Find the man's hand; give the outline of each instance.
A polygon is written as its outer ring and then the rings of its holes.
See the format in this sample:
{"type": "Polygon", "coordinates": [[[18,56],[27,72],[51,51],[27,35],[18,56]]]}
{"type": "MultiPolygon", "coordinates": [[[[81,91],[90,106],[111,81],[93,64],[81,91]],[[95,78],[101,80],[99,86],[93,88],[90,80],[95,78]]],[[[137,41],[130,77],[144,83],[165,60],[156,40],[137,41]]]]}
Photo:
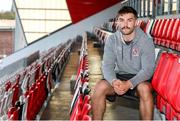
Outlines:
{"type": "Polygon", "coordinates": [[[112,83],[112,85],[114,89],[114,90],[118,95],[122,95],[126,93],[132,86],[131,82],[129,80],[125,81],[118,80],[114,80],[112,83]]]}

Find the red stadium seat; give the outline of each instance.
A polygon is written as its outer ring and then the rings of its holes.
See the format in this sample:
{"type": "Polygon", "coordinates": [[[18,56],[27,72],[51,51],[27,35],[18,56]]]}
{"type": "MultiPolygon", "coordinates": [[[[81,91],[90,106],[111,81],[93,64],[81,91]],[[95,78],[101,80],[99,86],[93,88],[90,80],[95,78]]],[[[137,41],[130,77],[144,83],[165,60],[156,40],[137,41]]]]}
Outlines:
{"type": "Polygon", "coordinates": [[[153,38],[155,44],[157,44],[157,36],[159,29],[160,26],[162,22],[162,19],[156,19],[154,23],[154,25],[151,31],[151,35],[153,38]]]}
{"type": "Polygon", "coordinates": [[[153,39],[154,37],[154,40],[155,44],[159,44],[156,42],[158,42],[157,38],[159,30],[161,30],[158,28],[160,28],[162,21],[162,19],[159,19],[155,29],[154,35],[153,39]]]}
{"type": "Polygon", "coordinates": [[[19,120],[19,112],[20,108],[19,107],[17,108],[11,109],[14,110],[10,116],[9,119],[13,121],[18,120],[19,120]]]}
{"type": "Polygon", "coordinates": [[[146,26],[144,30],[145,33],[147,34],[149,26],[150,26],[151,20],[148,20],[146,26]]]}
{"type": "Polygon", "coordinates": [[[160,111],[161,112],[165,113],[167,119],[169,120],[173,120],[178,118],[177,114],[179,114],[180,112],[180,91],[179,86],[180,88],[180,80],[179,82],[180,76],[180,58],[178,55],[170,53],[162,53],[157,67],[154,74],[153,78],[152,83],[153,88],[156,90],[157,94],[157,104],[156,102],[157,107],[160,111]]]}
{"type": "Polygon", "coordinates": [[[178,92],[180,85],[180,80],[179,82],[180,78],[180,57],[176,55],[174,55],[175,58],[173,62],[173,67],[172,65],[171,71],[169,75],[168,80],[166,83],[166,88],[165,86],[166,92],[164,92],[167,96],[167,100],[173,107],[174,108],[178,111],[180,112],[180,110],[178,110],[178,107],[174,104],[176,104],[178,92]]]}
{"type": "Polygon", "coordinates": [[[162,43],[163,34],[164,28],[165,30],[165,25],[167,21],[167,19],[162,19],[162,22],[159,29],[156,39],[156,44],[159,45],[162,43]]]}
{"type": "Polygon", "coordinates": [[[70,121],[77,120],[80,118],[80,114],[79,116],[81,109],[82,111],[82,105],[83,101],[82,97],[83,98],[82,96],[84,95],[79,95],[76,100],[74,100],[72,108],[70,114],[70,121]]]}
{"type": "MultiPolygon", "coordinates": [[[[174,97],[173,104],[174,109],[180,114],[180,87],[177,91],[176,89],[177,93],[176,97],[174,97]]],[[[179,78],[180,78],[180,77],[179,76],[179,78]]]]}
{"type": "Polygon", "coordinates": [[[174,25],[172,32],[170,46],[170,48],[175,49],[176,49],[177,43],[177,35],[180,24],[180,19],[176,19],[174,25]]]}
{"type": "Polygon", "coordinates": [[[166,103],[168,102],[164,101],[164,99],[158,94],[157,93],[156,100],[157,101],[156,104],[158,110],[159,108],[159,111],[165,113],[165,111],[166,103]]]}
{"type": "Polygon", "coordinates": [[[172,33],[172,32],[175,22],[176,19],[170,19],[170,21],[166,35],[167,35],[165,39],[166,43],[165,46],[169,48],[170,46],[171,41],[172,37],[171,39],[172,35],[171,37],[172,33]]]}
{"type": "Polygon", "coordinates": [[[85,95],[83,101],[83,105],[88,104],[91,98],[90,95],[85,95]]]}
{"type": "Polygon", "coordinates": [[[176,49],[178,51],[180,51],[180,27],[178,27],[178,31],[176,35],[176,40],[177,44],[176,49]]]}
{"type": "Polygon", "coordinates": [[[8,111],[7,113],[8,117],[9,119],[13,113],[17,108],[13,107],[11,107],[8,111]]]}
{"type": "Polygon", "coordinates": [[[166,110],[165,108],[166,112],[165,110],[166,119],[170,120],[172,117],[171,112],[172,108],[170,104],[168,103],[166,103],[166,110]]]}
{"type": "Polygon", "coordinates": [[[162,36],[160,37],[162,37],[158,44],[159,45],[165,46],[166,40],[167,31],[169,26],[170,20],[171,19],[165,19],[164,27],[162,32],[162,36]]]}
{"type": "MultiPolygon", "coordinates": [[[[85,104],[84,104],[82,109],[81,116],[82,117],[85,115],[89,115],[89,113],[91,109],[91,105],[87,103],[85,104]]],[[[82,120],[82,119],[83,118],[79,119],[82,120]]]]}
{"type": "Polygon", "coordinates": [[[151,31],[151,35],[154,39],[155,35],[159,21],[157,18],[154,22],[154,23],[153,27],[151,31]]]}
{"type": "Polygon", "coordinates": [[[163,66],[166,67],[164,71],[165,72],[164,74],[166,75],[161,75],[165,77],[160,79],[163,79],[159,81],[159,87],[158,91],[159,89],[159,93],[166,101],[168,97],[167,93],[167,90],[170,89],[166,86],[170,86],[171,88],[171,86],[166,84],[171,83],[170,80],[171,82],[170,78],[171,78],[175,75],[177,74],[173,72],[175,71],[173,67],[174,65],[174,63],[176,59],[176,55],[172,54],[167,54],[166,59],[167,57],[167,61],[166,65],[163,66]]]}
{"type": "Polygon", "coordinates": [[[172,66],[172,62],[173,64],[172,58],[170,58],[171,53],[170,55],[166,53],[162,53],[160,59],[158,63],[158,65],[156,69],[153,77],[152,84],[153,88],[160,94],[162,94],[161,92],[163,91],[165,84],[167,80],[166,79],[168,78],[170,71],[170,70],[172,66]]]}
{"type": "Polygon", "coordinates": [[[93,119],[88,115],[84,115],[82,119],[82,121],[91,121],[93,119]]]}
{"type": "Polygon", "coordinates": [[[20,93],[20,89],[19,84],[15,84],[12,89],[13,89],[13,95],[12,102],[12,106],[15,106],[16,101],[18,101],[20,93]]]}

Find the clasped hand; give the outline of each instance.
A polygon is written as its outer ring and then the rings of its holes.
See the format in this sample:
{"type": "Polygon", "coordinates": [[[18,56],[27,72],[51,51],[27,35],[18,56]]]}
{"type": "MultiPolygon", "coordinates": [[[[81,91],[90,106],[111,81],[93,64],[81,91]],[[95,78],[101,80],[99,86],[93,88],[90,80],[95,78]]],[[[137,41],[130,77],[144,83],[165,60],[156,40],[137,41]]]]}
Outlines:
{"type": "Polygon", "coordinates": [[[114,90],[118,95],[122,95],[126,93],[130,88],[131,86],[129,82],[130,81],[128,81],[114,80],[112,83],[112,85],[114,89],[114,90]]]}

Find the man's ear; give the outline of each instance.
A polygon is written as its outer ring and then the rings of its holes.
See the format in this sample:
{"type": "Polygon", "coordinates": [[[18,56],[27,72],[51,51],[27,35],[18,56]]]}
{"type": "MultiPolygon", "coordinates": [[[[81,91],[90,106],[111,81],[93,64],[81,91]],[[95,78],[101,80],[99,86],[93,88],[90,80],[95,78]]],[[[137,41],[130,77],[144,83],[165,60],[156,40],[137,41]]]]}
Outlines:
{"type": "Polygon", "coordinates": [[[135,21],[135,26],[137,26],[138,22],[137,18],[135,21]]]}

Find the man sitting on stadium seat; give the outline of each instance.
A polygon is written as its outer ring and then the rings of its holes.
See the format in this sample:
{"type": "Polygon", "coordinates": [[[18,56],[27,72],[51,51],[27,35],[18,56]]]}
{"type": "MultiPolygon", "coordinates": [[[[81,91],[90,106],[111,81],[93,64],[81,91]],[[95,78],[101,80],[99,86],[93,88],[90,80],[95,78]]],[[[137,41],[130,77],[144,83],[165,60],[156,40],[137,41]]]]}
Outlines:
{"type": "Polygon", "coordinates": [[[105,111],[106,105],[106,97],[109,96],[123,95],[127,93],[134,96],[138,96],[140,100],[140,113],[141,119],[146,120],[152,120],[153,116],[153,100],[151,84],[148,80],[152,77],[154,71],[155,61],[155,52],[153,42],[140,28],[136,27],[137,13],[132,7],[124,6],[119,10],[118,15],[118,19],[117,21],[119,28],[116,32],[109,37],[105,44],[102,68],[104,79],[100,81],[96,84],[94,92],[92,96],[93,120],[102,120],[105,111]]]}

